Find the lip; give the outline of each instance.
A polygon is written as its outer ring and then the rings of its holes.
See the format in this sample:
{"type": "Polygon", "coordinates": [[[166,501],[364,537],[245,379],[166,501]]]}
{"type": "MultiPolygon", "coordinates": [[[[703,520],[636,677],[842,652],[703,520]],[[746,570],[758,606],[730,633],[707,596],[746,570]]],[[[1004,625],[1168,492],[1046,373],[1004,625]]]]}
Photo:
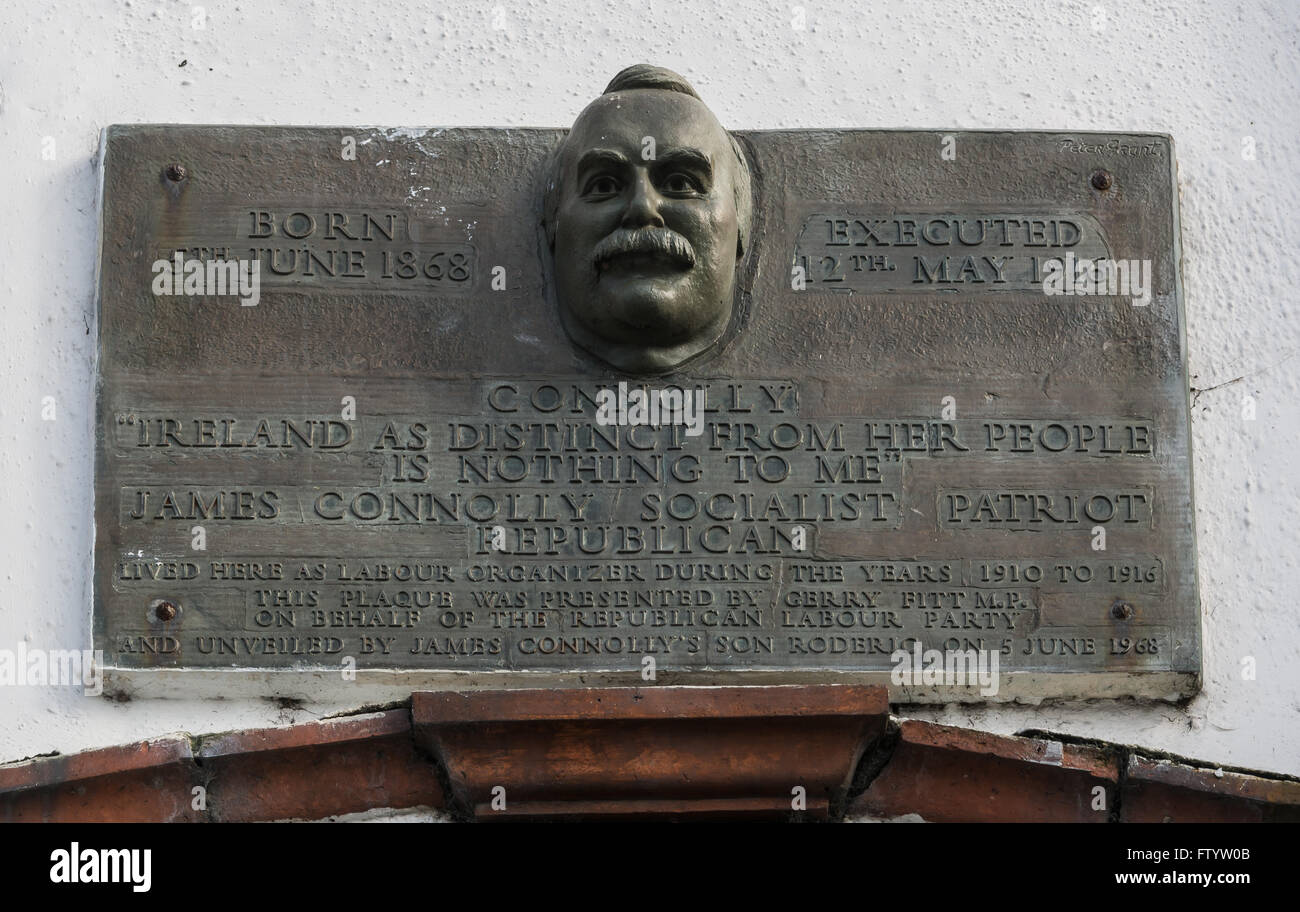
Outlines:
{"type": "Polygon", "coordinates": [[[686,272],[692,267],[663,251],[620,253],[606,258],[596,265],[597,273],[614,272],[626,274],[666,274],[686,272]]]}

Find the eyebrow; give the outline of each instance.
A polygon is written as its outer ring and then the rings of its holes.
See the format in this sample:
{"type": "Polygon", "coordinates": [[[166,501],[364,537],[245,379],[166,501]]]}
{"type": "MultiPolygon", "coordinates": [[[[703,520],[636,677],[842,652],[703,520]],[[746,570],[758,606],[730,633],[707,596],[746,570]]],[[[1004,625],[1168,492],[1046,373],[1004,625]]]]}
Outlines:
{"type": "Polygon", "coordinates": [[[628,165],[628,159],[619,152],[607,149],[594,149],[588,151],[581,156],[577,164],[577,173],[581,174],[586,171],[601,166],[624,166],[628,165]]]}
{"type": "Polygon", "coordinates": [[[712,177],[713,169],[711,158],[696,149],[684,148],[671,150],[659,156],[657,161],[660,166],[672,166],[692,168],[699,171],[708,177],[712,177]]]}

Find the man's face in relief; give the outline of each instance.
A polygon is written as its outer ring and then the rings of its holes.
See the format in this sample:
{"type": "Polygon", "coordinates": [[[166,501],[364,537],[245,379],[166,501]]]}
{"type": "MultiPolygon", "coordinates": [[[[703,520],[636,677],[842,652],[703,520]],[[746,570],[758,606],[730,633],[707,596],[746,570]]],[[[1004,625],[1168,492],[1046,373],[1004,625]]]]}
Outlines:
{"type": "Polygon", "coordinates": [[[737,162],[730,138],[705,105],[691,95],[658,89],[637,88],[603,95],[581,112],[562,148],[558,168],[559,193],[552,234],[557,292],[566,329],[579,345],[613,365],[633,373],[663,373],[713,345],[729,324],[740,245],[736,198],[737,162]]]}

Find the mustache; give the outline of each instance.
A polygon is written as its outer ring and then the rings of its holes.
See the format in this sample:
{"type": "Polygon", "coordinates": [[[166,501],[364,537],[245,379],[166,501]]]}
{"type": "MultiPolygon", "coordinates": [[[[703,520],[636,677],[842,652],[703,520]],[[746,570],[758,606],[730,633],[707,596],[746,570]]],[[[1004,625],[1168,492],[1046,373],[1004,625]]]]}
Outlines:
{"type": "Polygon", "coordinates": [[[696,255],[692,245],[685,237],[665,227],[646,226],[634,229],[616,229],[598,243],[592,253],[592,263],[598,271],[609,260],[622,255],[635,254],[659,254],[667,257],[677,265],[687,268],[693,267],[696,262],[696,255]]]}

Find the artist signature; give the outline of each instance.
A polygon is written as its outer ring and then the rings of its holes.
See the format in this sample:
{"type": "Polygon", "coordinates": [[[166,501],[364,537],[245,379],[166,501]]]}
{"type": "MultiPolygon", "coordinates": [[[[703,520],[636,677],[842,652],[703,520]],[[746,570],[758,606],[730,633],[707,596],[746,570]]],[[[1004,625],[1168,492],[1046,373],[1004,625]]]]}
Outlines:
{"type": "Polygon", "coordinates": [[[1060,139],[1060,151],[1065,153],[1084,154],[1119,155],[1137,157],[1160,157],[1161,151],[1158,141],[1143,143],[1126,142],[1117,139],[1101,142],[1092,142],[1070,138],[1060,139]]]}

